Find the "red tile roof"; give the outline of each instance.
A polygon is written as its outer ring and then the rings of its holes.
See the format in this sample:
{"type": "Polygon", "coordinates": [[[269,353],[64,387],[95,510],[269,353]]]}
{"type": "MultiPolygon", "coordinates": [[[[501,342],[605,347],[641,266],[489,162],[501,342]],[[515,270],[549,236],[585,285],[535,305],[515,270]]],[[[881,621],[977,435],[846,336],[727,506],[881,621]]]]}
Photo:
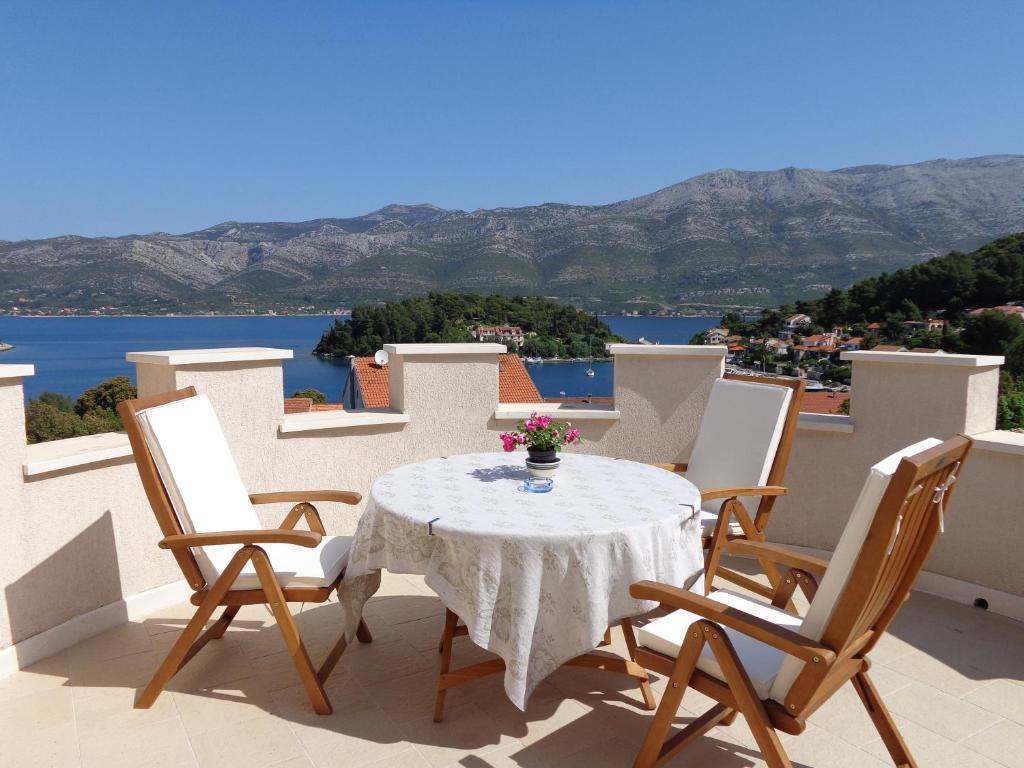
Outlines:
{"type": "Polygon", "coordinates": [[[372,357],[357,357],[352,361],[355,368],[355,375],[364,408],[385,408],[389,406],[390,399],[389,392],[389,376],[387,366],[378,366],[372,357]]]}
{"type": "MultiPolygon", "coordinates": [[[[499,403],[536,403],[543,402],[541,396],[521,359],[515,354],[499,355],[499,403]]],[[[389,374],[386,366],[379,366],[369,357],[354,358],[355,373],[364,408],[385,408],[389,406],[389,374]]]]}
{"type": "Polygon", "coordinates": [[[284,398],[284,413],[288,414],[309,412],[313,407],[312,398],[300,397],[298,398],[284,398]]]}
{"type": "Polygon", "coordinates": [[[801,401],[801,412],[823,414],[834,414],[839,413],[839,407],[851,397],[848,393],[836,392],[808,392],[804,391],[801,401]]]}
{"type": "Polygon", "coordinates": [[[499,369],[499,403],[537,403],[542,401],[541,396],[521,359],[516,354],[505,354],[500,356],[499,369]]]}

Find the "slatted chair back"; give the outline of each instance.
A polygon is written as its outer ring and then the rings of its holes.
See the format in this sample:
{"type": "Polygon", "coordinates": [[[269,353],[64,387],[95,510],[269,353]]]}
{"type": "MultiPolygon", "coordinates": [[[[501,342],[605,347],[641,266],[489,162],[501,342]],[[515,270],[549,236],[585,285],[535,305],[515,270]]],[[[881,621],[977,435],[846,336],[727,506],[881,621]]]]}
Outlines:
{"type": "MultiPolygon", "coordinates": [[[[775,486],[784,486],[784,479],[797,429],[803,394],[806,388],[806,380],[787,377],[756,377],[727,373],[722,377],[727,380],[785,387],[792,391],[787,406],[779,441],[772,460],[771,467],[764,485],[775,486]]],[[[758,530],[763,531],[769,519],[777,497],[773,496],[762,496],[753,520],[758,530]]]]}
{"type": "Polygon", "coordinates": [[[776,679],[771,698],[784,703],[787,713],[796,714],[814,709],[852,676],[850,671],[861,667],[863,658],[880,639],[908,595],[942,527],[957,474],[970,449],[970,439],[960,436],[941,442],[932,438],[907,448],[874,467],[807,614],[800,631],[836,651],[837,660],[826,673],[817,665],[788,658],[776,679]],[[862,515],[866,506],[874,507],[873,514],[862,515]]]}
{"type": "MultiPolygon", "coordinates": [[[[159,406],[197,396],[195,388],[190,386],[180,390],[121,402],[117,407],[129,439],[135,461],[146,495],[163,537],[186,533],[158,470],[153,456],[142,430],[138,414],[146,409],[159,406]]],[[[192,551],[188,549],[173,549],[173,554],[186,581],[194,591],[206,588],[207,582],[192,551]]]]}

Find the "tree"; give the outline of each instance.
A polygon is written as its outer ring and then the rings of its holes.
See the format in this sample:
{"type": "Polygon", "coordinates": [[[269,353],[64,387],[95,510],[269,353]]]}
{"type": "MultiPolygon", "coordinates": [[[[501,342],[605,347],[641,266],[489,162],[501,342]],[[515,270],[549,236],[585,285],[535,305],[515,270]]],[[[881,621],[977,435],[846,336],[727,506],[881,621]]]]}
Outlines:
{"type": "Polygon", "coordinates": [[[115,376],[84,392],[80,395],[75,405],[75,411],[79,416],[83,416],[91,410],[108,410],[114,412],[119,403],[126,400],[135,399],[138,395],[137,390],[128,377],[124,376],[115,376]]]}
{"type": "Polygon", "coordinates": [[[58,410],[62,412],[74,412],[75,401],[63,394],[47,391],[43,391],[37,399],[38,402],[53,406],[58,410]]]}
{"type": "Polygon", "coordinates": [[[310,398],[314,404],[322,404],[326,403],[326,395],[322,392],[313,388],[306,389],[294,392],[291,396],[293,398],[310,398]]]}
{"type": "Polygon", "coordinates": [[[995,310],[991,310],[970,317],[964,322],[959,339],[959,344],[962,351],[979,354],[1006,355],[1008,351],[1024,334],[1024,323],[1018,316],[1008,314],[995,310]]]}
{"type": "Polygon", "coordinates": [[[81,419],[74,412],[60,410],[52,404],[38,400],[31,400],[26,410],[26,431],[28,443],[36,443],[69,438],[85,434],[81,419]]]}

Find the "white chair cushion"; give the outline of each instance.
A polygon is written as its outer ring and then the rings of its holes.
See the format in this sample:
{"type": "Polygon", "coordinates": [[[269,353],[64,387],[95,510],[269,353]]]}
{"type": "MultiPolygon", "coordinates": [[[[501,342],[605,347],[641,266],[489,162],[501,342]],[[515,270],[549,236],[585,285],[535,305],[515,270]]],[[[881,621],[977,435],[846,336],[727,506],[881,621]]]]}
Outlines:
{"type": "MultiPolygon", "coordinates": [[[[348,536],[330,536],[324,537],[316,548],[305,548],[297,545],[277,543],[259,545],[266,551],[281,587],[326,587],[331,585],[347,565],[353,538],[348,536]]],[[[261,586],[251,562],[246,564],[233,585],[232,589],[257,589],[261,586]]],[[[229,547],[228,559],[238,550],[237,546],[229,547]]],[[[220,547],[209,547],[205,549],[223,549],[220,547]]]]}
{"type": "MultiPolygon", "coordinates": [[[[872,466],[832,556],[813,600],[809,606],[800,630],[801,634],[816,641],[821,639],[840,597],[845,589],[878,507],[901,460],[941,444],[939,439],[929,438],[894,453],[872,466]]],[[[787,657],[772,687],[771,698],[779,702],[783,702],[805,663],[793,657],[787,657]]]]}
{"type": "MultiPolygon", "coordinates": [[[[719,379],[714,383],[691,454],[685,476],[700,489],[765,485],[781,439],[792,392],[791,388],[769,384],[756,384],[725,379],[719,379]]],[[[723,500],[713,500],[702,505],[703,511],[717,515],[723,500]]],[[[742,504],[753,514],[761,499],[753,497],[741,497],[742,504]]]]}
{"type": "MultiPolygon", "coordinates": [[[[138,417],[145,439],[183,529],[186,533],[204,533],[237,530],[263,529],[263,525],[249,499],[211,403],[205,395],[198,395],[140,411],[138,417]]],[[[351,541],[350,537],[325,537],[315,549],[288,544],[262,544],[283,586],[325,586],[331,584],[346,565],[351,541]]],[[[240,547],[233,544],[193,548],[193,552],[205,579],[212,586],[240,547]]],[[[237,589],[258,588],[259,584],[250,562],[232,585],[237,589]]]]}
{"type": "MultiPolygon", "coordinates": [[[[734,630],[725,629],[759,697],[767,698],[785,657],[783,652],[734,630]]],[[[638,644],[671,657],[678,656],[689,626],[703,617],[684,610],[677,610],[638,629],[637,636],[638,644]]],[[[797,630],[801,622],[800,618],[756,599],[726,590],[721,590],[712,593],[709,597],[716,601],[792,630],[797,630]]],[[[724,676],[710,646],[705,644],[696,667],[709,675],[724,681],[724,676]]]]}
{"type": "MultiPolygon", "coordinates": [[[[724,500],[720,499],[704,505],[701,511],[701,516],[702,536],[706,537],[710,537],[713,533],[718,520],[720,507],[724,500]],[[714,510],[710,511],[707,507],[711,507],[714,506],[714,510]]],[[[730,533],[741,535],[743,532],[742,527],[733,519],[729,525],[730,533]]]]}

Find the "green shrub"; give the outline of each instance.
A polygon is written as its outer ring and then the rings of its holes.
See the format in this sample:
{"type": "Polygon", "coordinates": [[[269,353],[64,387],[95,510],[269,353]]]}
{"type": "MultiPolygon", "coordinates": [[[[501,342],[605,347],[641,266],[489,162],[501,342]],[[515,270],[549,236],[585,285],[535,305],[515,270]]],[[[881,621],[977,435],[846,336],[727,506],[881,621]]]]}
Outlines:
{"type": "Polygon", "coordinates": [[[322,404],[326,403],[326,395],[322,392],[313,388],[306,389],[294,392],[291,396],[293,398],[310,398],[314,404],[322,404]]]}

